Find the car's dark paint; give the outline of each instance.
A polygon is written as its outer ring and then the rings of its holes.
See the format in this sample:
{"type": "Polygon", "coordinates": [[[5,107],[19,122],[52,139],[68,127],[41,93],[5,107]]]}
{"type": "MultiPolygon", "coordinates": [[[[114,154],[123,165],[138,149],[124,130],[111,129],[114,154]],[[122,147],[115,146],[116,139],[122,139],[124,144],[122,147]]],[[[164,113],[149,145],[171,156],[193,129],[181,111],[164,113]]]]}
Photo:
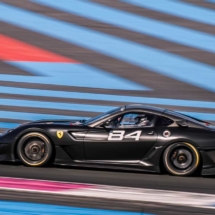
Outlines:
{"type": "Polygon", "coordinates": [[[78,166],[123,169],[134,169],[159,173],[162,160],[162,156],[165,149],[170,145],[176,142],[188,142],[197,148],[201,156],[202,170],[202,174],[210,174],[215,173],[215,127],[205,125],[204,123],[198,123],[190,117],[181,117],[177,115],[171,114],[165,109],[140,105],[127,105],[105,117],[88,124],[86,123],[74,124],[79,120],[41,120],[24,124],[14,129],[9,130],[0,136],[0,161],[17,161],[16,150],[16,145],[19,139],[25,134],[31,132],[39,132],[47,136],[53,145],[55,157],[54,163],[62,165],[71,165],[78,166]],[[102,126],[105,122],[113,118],[129,112],[141,112],[154,114],[155,117],[152,125],[148,127],[130,128],[119,128],[115,129],[102,126]],[[114,140],[108,141],[108,135],[113,130],[125,130],[125,135],[129,134],[138,130],[142,131],[141,135],[138,141],[131,139],[114,140]],[[174,122],[168,126],[156,126],[156,121],[159,116],[167,117],[174,122]],[[163,134],[167,130],[171,133],[170,137],[166,138],[163,134]],[[60,139],[56,134],[57,131],[63,131],[63,135],[60,139]]]}
{"type": "MultiPolygon", "coordinates": [[[[88,131],[84,139],[84,143],[86,152],[86,160],[90,160],[123,161],[128,161],[137,163],[143,158],[152,146],[156,141],[157,137],[157,133],[153,131],[152,127],[148,127],[143,130],[139,141],[135,141],[132,139],[124,139],[120,141],[114,140],[116,141],[108,141],[108,134],[114,129],[110,128],[105,128],[100,127],[96,128],[93,128],[88,131]]],[[[125,135],[141,129],[133,128],[126,128],[125,135]]],[[[125,128],[118,128],[116,131],[125,130],[125,128]]]]}

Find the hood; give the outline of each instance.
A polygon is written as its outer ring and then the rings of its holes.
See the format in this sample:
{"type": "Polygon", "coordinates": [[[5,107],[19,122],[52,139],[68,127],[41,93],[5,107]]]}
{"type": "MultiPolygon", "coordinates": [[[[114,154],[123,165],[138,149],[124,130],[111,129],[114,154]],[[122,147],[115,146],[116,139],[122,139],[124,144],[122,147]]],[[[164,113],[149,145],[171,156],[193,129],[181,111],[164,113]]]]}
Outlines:
{"type": "Polygon", "coordinates": [[[61,119],[43,120],[32,121],[23,123],[18,126],[11,129],[6,130],[5,132],[1,133],[1,135],[4,134],[8,133],[12,131],[17,128],[22,127],[26,125],[31,125],[33,126],[35,124],[58,124],[71,125],[75,125],[79,126],[84,124],[83,123],[87,120],[81,119],[61,119]]]}
{"type": "Polygon", "coordinates": [[[11,129],[9,129],[2,133],[0,133],[0,135],[3,135],[8,133],[16,129],[17,128],[27,125],[32,124],[32,125],[37,124],[64,124],[75,125],[79,126],[84,124],[83,123],[87,120],[81,119],[61,119],[63,120],[59,119],[53,120],[54,119],[50,120],[40,120],[27,122],[23,123],[18,126],[11,129]]]}
{"type": "Polygon", "coordinates": [[[82,119],[51,119],[49,120],[40,120],[30,122],[32,123],[58,123],[73,122],[83,122],[86,120],[82,119]]]}
{"type": "Polygon", "coordinates": [[[50,120],[41,120],[33,121],[26,123],[23,124],[72,124],[77,125],[81,125],[87,120],[81,119],[61,119],[63,120],[59,119],[54,119],[50,120]]]}

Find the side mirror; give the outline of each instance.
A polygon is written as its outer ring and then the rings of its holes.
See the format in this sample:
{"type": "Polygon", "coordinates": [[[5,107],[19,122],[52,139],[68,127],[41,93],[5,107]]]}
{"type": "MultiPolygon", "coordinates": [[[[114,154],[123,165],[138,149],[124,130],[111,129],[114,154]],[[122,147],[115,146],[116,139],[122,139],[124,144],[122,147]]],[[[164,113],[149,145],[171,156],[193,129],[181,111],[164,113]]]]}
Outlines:
{"type": "Polygon", "coordinates": [[[106,127],[110,125],[110,121],[107,121],[103,123],[103,126],[106,127]]]}
{"type": "Polygon", "coordinates": [[[175,122],[180,126],[183,127],[188,127],[188,124],[186,120],[183,120],[175,122]]]}

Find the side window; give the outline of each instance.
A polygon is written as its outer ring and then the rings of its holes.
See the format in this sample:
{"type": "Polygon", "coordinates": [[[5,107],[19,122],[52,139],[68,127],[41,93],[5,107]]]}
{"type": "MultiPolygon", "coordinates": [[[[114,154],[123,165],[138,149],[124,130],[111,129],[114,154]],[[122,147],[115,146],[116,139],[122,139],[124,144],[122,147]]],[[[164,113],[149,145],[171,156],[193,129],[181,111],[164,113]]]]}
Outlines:
{"type": "Polygon", "coordinates": [[[171,125],[174,121],[166,117],[161,116],[160,115],[157,119],[155,126],[167,126],[171,125]]]}
{"type": "Polygon", "coordinates": [[[110,127],[120,128],[139,127],[144,127],[151,126],[155,117],[154,115],[146,113],[129,113],[122,115],[115,118],[110,122],[110,127]]]}
{"type": "Polygon", "coordinates": [[[120,126],[128,126],[131,125],[129,126],[135,125],[135,119],[138,115],[139,114],[131,113],[127,113],[129,114],[125,114],[122,118],[120,122],[120,126]]]}

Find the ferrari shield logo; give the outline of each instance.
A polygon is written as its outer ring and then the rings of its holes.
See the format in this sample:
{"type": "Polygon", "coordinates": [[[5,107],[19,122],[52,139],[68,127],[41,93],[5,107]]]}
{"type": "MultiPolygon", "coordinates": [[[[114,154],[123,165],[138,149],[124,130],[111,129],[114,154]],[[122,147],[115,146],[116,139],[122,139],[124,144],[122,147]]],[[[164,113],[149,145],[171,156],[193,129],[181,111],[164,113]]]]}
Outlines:
{"type": "Polygon", "coordinates": [[[56,132],[58,139],[59,137],[59,139],[63,137],[64,132],[62,131],[58,131],[56,132]]]}

